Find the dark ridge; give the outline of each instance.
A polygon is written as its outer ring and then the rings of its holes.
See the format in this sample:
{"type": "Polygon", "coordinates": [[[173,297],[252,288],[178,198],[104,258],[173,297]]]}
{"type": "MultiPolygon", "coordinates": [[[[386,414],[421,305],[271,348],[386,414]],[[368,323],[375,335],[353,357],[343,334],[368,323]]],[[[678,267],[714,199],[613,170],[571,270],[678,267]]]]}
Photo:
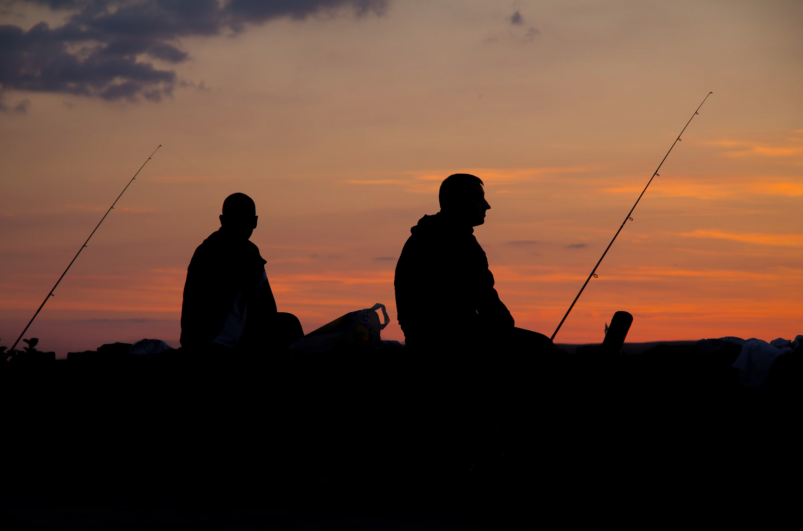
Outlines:
{"type": "Polygon", "coordinates": [[[130,356],[128,344],[105,345],[96,351],[70,354],[67,360],[19,357],[0,366],[0,387],[5,408],[0,523],[33,522],[57,508],[72,507],[54,528],[77,528],[78,507],[95,507],[83,518],[130,524],[131,510],[151,515],[159,524],[203,529],[221,519],[265,527],[315,519],[319,528],[335,528],[360,516],[377,529],[401,521],[418,521],[438,530],[462,522],[488,522],[488,530],[511,522],[531,526],[646,526],[734,525],[768,528],[779,518],[800,518],[796,511],[800,488],[801,463],[796,419],[799,415],[802,348],[778,361],[762,390],[743,388],[732,365],[739,347],[721,340],[659,344],[640,354],[616,355],[594,345],[537,357],[519,388],[511,388],[507,374],[492,363],[466,364],[467,359],[489,360],[506,353],[445,353],[432,358],[401,347],[343,348],[301,360],[284,355],[223,358],[189,354],[180,349],[149,357],[130,356]]]}

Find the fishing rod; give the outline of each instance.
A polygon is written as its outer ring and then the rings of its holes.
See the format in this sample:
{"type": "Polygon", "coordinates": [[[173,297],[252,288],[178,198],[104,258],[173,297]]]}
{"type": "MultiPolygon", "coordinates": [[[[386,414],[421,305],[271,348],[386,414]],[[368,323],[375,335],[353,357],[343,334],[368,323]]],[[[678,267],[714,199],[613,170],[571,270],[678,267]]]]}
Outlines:
{"type": "Polygon", "coordinates": [[[659,176],[658,172],[676,144],[681,141],[681,137],[686,129],[707,99],[714,92],[709,92],[679,134],[655,171],[617,231],[583,285],[579,292],[563,317],[555,331],[551,337],[553,341],[561,327],[591,279],[597,277],[596,271],[599,266],[621,231],[628,221],[633,221],[632,214],[647,189],[655,177],[659,176]]]}
{"type": "Polygon", "coordinates": [[[54,296],[54,292],[59,284],[88,243],[113,208],[145,166],[162,145],[159,145],[142,165],[112,204],[76,254],[72,260],[48,294],[34,315],[13,345],[10,350],[12,352],[40,312],[50,297],[54,296]]]}

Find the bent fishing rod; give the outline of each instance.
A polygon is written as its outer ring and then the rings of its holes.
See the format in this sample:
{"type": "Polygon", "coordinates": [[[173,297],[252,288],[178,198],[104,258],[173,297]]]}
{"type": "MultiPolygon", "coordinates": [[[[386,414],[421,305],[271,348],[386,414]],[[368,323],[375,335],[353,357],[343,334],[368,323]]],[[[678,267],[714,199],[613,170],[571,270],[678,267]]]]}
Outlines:
{"type": "Polygon", "coordinates": [[[563,317],[555,331],[551,337],[553,341],[564,322],[568,316],[591,279],[597,277],[596,271],[621,231],[628,221],[633,221],[632,214],[642,197],[653,180],[656,176],[660,176],[658,172],[676,144],[680,141],[682,135],[707,99],[714,92],[709,92],[681,131],[649,180],[647,184],[626,216],[624,220],[586,280],[579,292],[563,317]]]}
{"type": "Polygon", "coordinates": [[[10,349],[12,353],[17,345],[49,299],[54,296],[54,292],[66,274],[83,250],[86,248],[89,241],[125,192],[133,182],[145,166],[162,145],[159,145],[151,154],[134,175],[106,212],[74,257],[48,294],[34,315],[10,349]]]}

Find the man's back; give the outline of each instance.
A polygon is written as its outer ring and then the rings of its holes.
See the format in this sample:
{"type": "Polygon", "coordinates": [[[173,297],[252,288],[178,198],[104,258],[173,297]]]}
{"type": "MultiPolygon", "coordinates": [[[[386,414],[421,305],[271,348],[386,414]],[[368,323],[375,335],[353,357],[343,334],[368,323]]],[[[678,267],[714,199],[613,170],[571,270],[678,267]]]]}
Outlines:
{"type": "Polygon", "coordinates": [[[260,347],[249,336],[258,337],[267,320],[277,315],[277,308],[264,268],[266,261],[262,258],[256,245],[248,241],[259,222],[254,201],[245,194],[235,193],[227,197],[223,204],[219,230],[211,235],[197,248],[190,263],[184,290],[181,323],[182,327],[181,346],[194,350],[206,350],[216,345],[225,349],[233,349],[243,347],[260,347]]]}
{"type": "Polygon", "coordinates": [[[264,273],[265,260],[261,256],[256,245],[247,240],[228,237],[223,231],[216,231],[197,248],[190,263],[184,290],[181,324],[182,328],[181,345],[188,348],[204,348],[210,346],[224,330],[230,315],[237,305],[242,307],[243,326],[248,312],[251,321],[276,312],[276,304],[264,273]]]}

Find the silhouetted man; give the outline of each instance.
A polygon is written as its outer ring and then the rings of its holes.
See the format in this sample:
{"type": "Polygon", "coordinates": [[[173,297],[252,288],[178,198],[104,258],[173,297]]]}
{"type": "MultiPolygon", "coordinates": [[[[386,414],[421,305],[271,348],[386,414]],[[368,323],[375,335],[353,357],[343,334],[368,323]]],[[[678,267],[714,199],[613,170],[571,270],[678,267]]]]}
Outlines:
{"type": "Polygon", "coordinates": [[[184,290],[181,323],[181,344],[185,349],[207,352],[283,350],[293,341],[304,335],[297,318],[291,314],[277,312],[277,306],[264,269],[265,260],[261,257],[258,247],[249,240],[258,222],[254,201],[246,194],[236,193],[225,198],[220,217],[221,228],[212,234],[196,249],[189,266],[184,290]]]}
{"type": "MultiPolygon", "coordinates": [[[[399,323],[404,333],[412,365],[411,380],[417,380],[415,398],[420,408],[416,416],[429,436],[425,447],[416,446],[416,441],[410,441],[411,455],[437,455],[437,476],[433,477],[433,466],[426,469],[435,486],[466,476],[466,470],[481,457],[476,448],[503,447],[517,438],[524,426],[520,421],[523,414],[534,415],[534,405],[545,403],[539,395],[548,391],[543,385],[533,385],[534,377],[541,383],[545,381],[544,374],[552,374],[550,367],[554,347],[547,336],[514,327],[514,319],[498,295],[485,253],[473,234],[475,227],[483,224],[490,206],[485,198],[482,180],[473,175],[455,174],[444,180],[439,190],[440,212],[432,216],[426,215],[414,226],[398,260],[395,275],[395,292],[399,323]]],[[[413,470],[420,470],[415,458],[406,464],[413,470]]]]}
{"type": "Polygon", "coordinates": [[[395,291],[399,322],[408,346],[419,349],[466,354],[470,351],[552,349],[551,341],[543,335],[516,328],[513,318],[497,293],[485,253],[473,234],[473,228],[483,224],[490,206],[485,198],[483,183],[478,177],[467,174],[455,174],[444,180],[439,191],[440,212],[433,216],[425,215],[411,231],[397,264],[395,275],[395,291]]]}

